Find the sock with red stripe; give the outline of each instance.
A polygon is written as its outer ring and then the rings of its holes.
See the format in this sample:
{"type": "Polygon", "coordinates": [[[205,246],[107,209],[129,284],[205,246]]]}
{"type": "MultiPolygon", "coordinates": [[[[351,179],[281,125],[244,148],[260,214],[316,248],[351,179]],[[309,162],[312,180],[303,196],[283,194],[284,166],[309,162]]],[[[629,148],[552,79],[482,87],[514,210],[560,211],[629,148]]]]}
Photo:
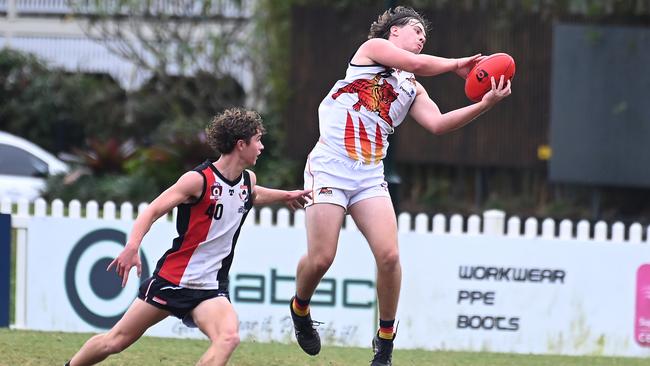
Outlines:
{"type": "Polygon", "coordinates": [[[301,299],[296,295],[292,303],[292,308],[295,314],[299,316],[307,316],[309,313],[309,309],[310,299],[305,300],[301,299]]]}
{"type": "Polygon", "coordinates": [[[379,324],[379,329],[378,334],[379,338],[380,338],[388,340],[392,340],[393,339],[395,319],[389,320],[384,320],[380,319],[379,324]]]}

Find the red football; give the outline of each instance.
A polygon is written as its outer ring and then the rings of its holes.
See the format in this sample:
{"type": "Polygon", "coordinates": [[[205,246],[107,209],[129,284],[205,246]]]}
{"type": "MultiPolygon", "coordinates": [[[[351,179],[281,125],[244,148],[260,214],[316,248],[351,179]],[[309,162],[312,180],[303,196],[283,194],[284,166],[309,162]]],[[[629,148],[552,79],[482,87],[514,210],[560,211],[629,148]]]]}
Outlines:
{"type": "Polygon", "coordinates": [[[512,80],[515,73],[515,63],[513,58],[509,55],[505,53],[496,53],[485,58],[474,66],[467,76],[465,84],[465,93],[468,98],[475,102],[480,101],[485,94],[491,90],[491,82],[490,77],[494,76],[497,85],[502,74],[506,80],[512,80]]]}

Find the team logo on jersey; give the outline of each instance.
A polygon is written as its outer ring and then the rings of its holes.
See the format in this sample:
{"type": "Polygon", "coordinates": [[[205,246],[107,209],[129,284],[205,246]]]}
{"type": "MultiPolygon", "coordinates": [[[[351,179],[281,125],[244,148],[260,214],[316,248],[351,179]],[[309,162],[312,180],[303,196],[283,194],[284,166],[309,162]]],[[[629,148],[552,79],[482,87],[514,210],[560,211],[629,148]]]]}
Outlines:
{"type": "Polygon", "coordinates": [[[319,196],[322,195],[330,196],[333,195],[333,191],[329,188],[325,187],[320,189],[318,194],[319,196]]]}
{"type": "Polygon", "coordinates": [[[393,126],[393,121],[389,114],[391,105],[397,98],[399,94],[396,92],[391,84],[383,78],[388,77],[378,74],[372,79],[358,79],[343,87],[338,89],[332,96],[333,99],[337,99],[343,93],[357,94],[359,100],[353,106],[354,111],[359,111],[362,106],[368,111],[375,112],[385,121],[391,126],[393,126]]]}
{"type": "Polygon", "coordinates": [[[242,201],[244,201],[247,199],[248,195],[248,186],[246,185],[240,185],[241,192],[240,190],[239,196],[242,201]]]}
{"type": "Polygon", "coordinates": [[[235,191],[234,189],[229,189],[229,195],[232,196],[234,195],[235,191]]]}
{"type": "Polygon", "coordinates": [[[221,185],[217,182],[215,182],[212,186],[210,190],[210,200],[218,200],[220,197],[222,193],[223,189],[221,185]]]}

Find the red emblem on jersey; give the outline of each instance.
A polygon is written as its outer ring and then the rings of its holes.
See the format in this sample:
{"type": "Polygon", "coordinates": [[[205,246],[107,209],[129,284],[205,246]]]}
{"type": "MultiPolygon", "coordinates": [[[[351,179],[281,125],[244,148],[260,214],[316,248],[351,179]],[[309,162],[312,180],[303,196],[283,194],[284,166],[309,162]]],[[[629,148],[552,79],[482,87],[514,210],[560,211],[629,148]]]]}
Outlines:
{"type": "Polygon", "coordinates": [[[247,199],[248,193],[248,186],[246,185],[240,185],[241,192],[240,190],[239,196],[242,201],[244,201],[247,199]]]}
{"type": "Polygon", "coordinates": [[[392,102],[396,100],[398,95],[391,84],[381,77],[378,73],[373,79],[358,79],[347,85],[337,90],[332,96],[333,99],[337,99],[343,93],[357,94],[359,101],[352,106],[354,110],[359,111],[361,106],[365,107],[368,111],[375,112],[385,121],[391,126],[393,126],[393,121],[389,114],[390,109],[392,102]]]}

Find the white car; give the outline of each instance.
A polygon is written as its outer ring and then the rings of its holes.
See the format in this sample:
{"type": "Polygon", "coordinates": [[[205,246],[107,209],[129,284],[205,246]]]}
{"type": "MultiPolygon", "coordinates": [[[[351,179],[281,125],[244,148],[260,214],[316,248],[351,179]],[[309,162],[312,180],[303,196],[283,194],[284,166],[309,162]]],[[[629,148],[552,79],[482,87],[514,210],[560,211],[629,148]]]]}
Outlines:
{"type": "Polygon", "coordinates": [[[30,201],[40,197],[42,191],[45,187],[46,176],[68,172],[69,168],[65,163],[38,146],[22,138],[0,130],[0,200],[8,196],[14,203],[23,197],[30,201]]]}

